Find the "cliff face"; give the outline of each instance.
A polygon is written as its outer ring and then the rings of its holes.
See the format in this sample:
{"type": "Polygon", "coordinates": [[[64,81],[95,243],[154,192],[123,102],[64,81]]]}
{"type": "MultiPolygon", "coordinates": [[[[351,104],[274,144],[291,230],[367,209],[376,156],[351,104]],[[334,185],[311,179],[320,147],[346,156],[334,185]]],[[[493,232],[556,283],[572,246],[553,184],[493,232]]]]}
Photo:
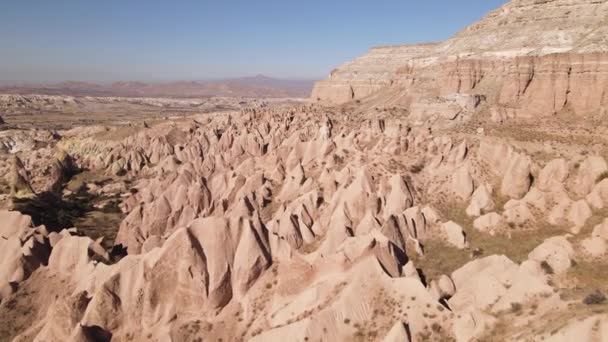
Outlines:
{"type": "Polygon", "coordinates": [[[493,11],[481,20],[469,26],[442,44],[439,52],[445,56],[482,56],[486,58],[511,58],[524,55],[543,55],[555,53],[575,52],[580,53],[606,50],[607,45],[608,21],[608,1],[602,0],[513,0],[498,9],[493,11]]]}
{"type": "Polygon", "coordinates": [[[511,59],[492,60],[468,59],[443,62],[439,64],[419,68],[405,67],[398,70],[395,75],[395,90],[405,93],[420,93],[420,89],[434,89],[426,92],[429,96],[449,97],[453,94],[483,94],[489,103],[510,111],[519,117],[557,114],[562,111],[568,111],[580,115],[597,113],[608,107],[608,53],[563,53],[540,56],[522,56],[511,59]]]}
{"type": "Polygon", "coordinates": [[[366,54],[333,70],[328,80],[317,82],[311,95],[314,100],[333,103],[345,103],[354,100],[364,98],[392,84],[396,71],[414,58],[431,53],[438,44],[420,44],[416,45],[386,46],[373,48],[366,54]]]}
{"type": "Polygon", "coordinates": [[[356,99],[365,99],[372,93],[376,102],[385,94],[402,99],[390,105],[412,106],[413,102],[424,97],[447,97],[457,94],[472,94],[483,95],[491,105],[519,116],[551,115],[563,111],[584,115],[605,111],[608,101],[608,1],[588,0],[515,0],[492,12],[479,22],[468,27],[446,42],[427,46],[410,54],[385,51],[382,58],[374,58],[375,48],[366,56],[338,68],[327,81],[318,82],[313,93],[313,100],[339,104],[356,99]],[[382,69],[381,78],[377,71],[382,69]]]}

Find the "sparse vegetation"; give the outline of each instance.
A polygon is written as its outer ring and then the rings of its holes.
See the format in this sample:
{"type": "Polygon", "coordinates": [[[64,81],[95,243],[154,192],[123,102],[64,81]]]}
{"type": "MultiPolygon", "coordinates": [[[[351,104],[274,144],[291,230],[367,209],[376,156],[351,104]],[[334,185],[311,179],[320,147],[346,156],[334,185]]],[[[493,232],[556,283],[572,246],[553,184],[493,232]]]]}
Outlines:
{"type": "Polygon", "coordinates": [[[410,165],[409,171],[414,174],[418,174],[419,173],[424,169],[424,165],[421,163],[417,164],[415,164],[411,166],[410,165]]]}
{"type": "Polygon", "coordinates": [[[430,239],[425,242],[425,258],[412,256],[416,265],[423,269],[428,279],[434,279],[443,274],[450,274],[474,258],[486,255],[504,255],[515,262],[520,263],[528,258],[529,253],[546,239],[567,231],[544,223],[538,223],[529,229],[513,225],[512,231],[504,232],[499,232],[493,236],[489,234],[480,232],[473,228],[473,219],[465,213],[466,204],[458,202],[446,202],[441,205],[437,205],[439,211],[445,216],[445,221],[450,220],[460,224],[466,235],[470,251],[458,249],[440,240],[430,239]]]}
{"type": "Polygon", "coordinates": [[[521,313],[522,309],[522,305],[519,303],[511,303],[511,311],[512,313],[517,314],[521,313]]]}
{"type": "Polygon", "coordinates": [[[601,173],[596,179],[596,183],[600,183],[603,180],[607,178],[608,178],[608,171],[605,171],[601,173]]]}
{"type": "Polygon", "coordinates": [[[548,263],[546,260],[543,260],[540,264],[541,267],[546,274],[550,275],[554,274],[554,270],[553,269],[548,263]]]}
{"type": "Polygon", "coordinates": [[[578,260],[577,263],[568,269],[567,275],[570,280],[574,282],[574,286],[575,292],[582,296],[580,289],[589,289],[608,290],[608,284],[605,279],[608,279],[608,265],[606,262],[596,261],[578,260]]]}
{"type": "Polygon", "coordinates": [[[595,305],[602,304],[606,302],[606,298],[604,294],[598,290],[596,290],[588,295],[583,299],[583,303],[587,305],[595,305]]]}

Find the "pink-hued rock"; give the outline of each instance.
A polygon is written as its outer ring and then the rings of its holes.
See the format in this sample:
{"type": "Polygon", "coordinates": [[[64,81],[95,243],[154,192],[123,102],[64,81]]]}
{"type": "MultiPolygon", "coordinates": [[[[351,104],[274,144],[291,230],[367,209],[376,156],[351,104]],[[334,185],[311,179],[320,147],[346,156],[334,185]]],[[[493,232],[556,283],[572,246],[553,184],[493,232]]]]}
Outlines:
{"type": "Polygon", "coordinates": [[[504,195],[514,199],[520,199],[529,191],[531,184],[531,161],[529,157],[520,155],[512,160],[507,167],[501,185],[501,193],[504,195]]]}
{"type": "Polygon", "coordinates": [[[540,263],[545,261],[557,275],[566,271],[571,267],[574,254],[574,250],[570,242],[565,237],[557,236],[548,239],[536,248],[528,255],[529,259],[540,263]]]}
{"type": "Polygon", "coordinates": [[[574,181],[573,187],[575,192],[580,196],[586,196],[591,192],[599,176],[608,170],[608,165],[602,157],[598,156],[590,156],[581,163],[574,181]]]}
{"type": "Polygon", "coordinates": [[[448,242],[449,243],[457,248],[462,249],[466,248],[467,244],[466,237],[463,230],[461,226],[456,223],[451,221],[445,223],[441,225],[441,230],[446,237],[448,242]]]}
{"type": "Polygon", "coordinates": [[[604,256],[606,252],[608,247],[606,240],[599,237],[591,237],[581,241],[581,246],[585,252],[594,257],[599,257],[604,256]]]}
{"type": "Polygon", "coordinates": [[[593,215],[591,209],[585,200],[579,200],[572,204],[568,213],[568,220],[575,225],[574,229],[576,234],[588,219],[593,215]]]}
{"type": "Polygon", "coordinates": [[[494,209],[494,201],[492,200],[491,191],[486,184],[481,184],[475,191],[472,196],[471,201],[469,205],[466,210],[467,215],[474,217],[478,217],[483,213],[494,209]]]}
{"type": "Polygon", "coordinates": [[[380,103],[397,101],[415,111],[420,103],[424,104],[437,94],[447,97],[453,94],[483,94],[499,114],[492,117],[529,117],[548,116],[563,112],[584,115],[601,112],[607,101],[602,91],[608,84],[606,61],[604,18],[607,12],[603,2],[569,2],[562,0],[558,3],[511,1],[446,41],[435,44],[391,46],[373,48],[366,54],[335,69],[326,80],[316,83],[312,96],[313,101],[340,104],[356,100],[380,103]],[[421,89],[434,91],[427,95],[421,89]]]}
{"type": "Polygon", "coordinates": [[[474,182],[471,176],[467,167],[462,167],[455,172],[452,177],[452,187],[453,191],[460,199],[465,200],[469,198],[473,194],[474,188],[474,182]]]}
{"type": "Polygon", "coordinates": [[[538,177],[538,186],[541,191],[553,191],[561,188],[564,186],[564,182],[569,174],[568,165],[565,159],[556,159],[549,162],[541,171],[538,177]]]}
{"type": "Polygon", "coordinates": [[[381,342],[410,342],[411,340],[407,331],[406,326],[403,322],[396,322],[389,332],[384,338],[381,342]]]}
{"type": "Polygon", "coordinates": [[[25,280],[39,267],[43,266],[47,262],[49,249],[47,236],[48,232],[44,226],[34,228],[31,217],[23,215],[18,212],[0,211],[0,303],[17,289],[19,283],[25,280]]]}
{"type": "Polygon", "coordinates": [[[473,227],[478,230],[482,232],[489,232],[491,235],[503,222],[502,216],[496,213],[490,213],[477,218],[473,223],[473,227]]]}
{"type": "Polygon", "coordinates": [[[602,209],[608,206],[608,179],[603,179],[598,183],[594,186],[590,193],[586,197],[587,202],[593,207],[597,209],[602,209]]]}

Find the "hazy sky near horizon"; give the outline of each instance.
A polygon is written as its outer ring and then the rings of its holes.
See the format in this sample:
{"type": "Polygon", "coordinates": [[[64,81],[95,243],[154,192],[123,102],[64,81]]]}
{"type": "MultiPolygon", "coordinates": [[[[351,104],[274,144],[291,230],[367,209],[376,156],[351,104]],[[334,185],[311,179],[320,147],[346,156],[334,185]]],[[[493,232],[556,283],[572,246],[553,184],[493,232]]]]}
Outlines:
{"type": "Polygon", "coordinates": [[[54,82],[66,80],[95,81],[135,80],[150,81],[190,80],[237,77],[259,74],[282,78],[303,79],[322,79],[335,67],[362,54],[372,46],[445,40],[507,0],[372,0],[296,1],[281,0],[235,1],[231,0],[201,1],[112,0],[100,1],[68,0],[20,0],[5,2],[0,13],[0,82],[54,82]]]}

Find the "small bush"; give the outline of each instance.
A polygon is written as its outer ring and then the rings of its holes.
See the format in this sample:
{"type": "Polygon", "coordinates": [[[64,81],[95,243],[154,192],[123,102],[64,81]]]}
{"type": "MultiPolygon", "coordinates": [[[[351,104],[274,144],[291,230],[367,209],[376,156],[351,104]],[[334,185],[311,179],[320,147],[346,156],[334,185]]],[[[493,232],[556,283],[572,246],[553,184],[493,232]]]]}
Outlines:
{"type": "Polygon", "coordinates": [[[599,175],[596,179],[596,183],[598,183],[607,178],[608,178],[608,171],[605,171],[599,175]]]}
{"type": "Polygon", "coordinates": [[[553,269],[547,262],[548,261],[543,260],[540,264],[541,267],[545,273],[550,275],[554,274],[554,270],[553,269]]]}
{"type": "Polygon", "coordinates": [[[481,248],[476,248],[472,251],[471,255],[473,258],[477,258],[482,256],[484,253],[483,249],[481,248]]]}
{"type": "Polygon", "coordinates": [[[519,303],[511,303],[511,310],[513,313],[517,313],[521,312],[522,309],[522,305],[519,303]]]}
{"type": "Polygon", "coordinates": [[[424,165],[420,164],[415,164],[410,167],[410,172],[414,174],[418,174],[419,173],[424,169],[424,165]]]}
{"type": "Polygon", "coordinates": [[[583,303],[587,305],[598,305],[603,303],[607,300],[606,299],[605,295],[598,290],[595,291],[584,298],[583,303]]]}

